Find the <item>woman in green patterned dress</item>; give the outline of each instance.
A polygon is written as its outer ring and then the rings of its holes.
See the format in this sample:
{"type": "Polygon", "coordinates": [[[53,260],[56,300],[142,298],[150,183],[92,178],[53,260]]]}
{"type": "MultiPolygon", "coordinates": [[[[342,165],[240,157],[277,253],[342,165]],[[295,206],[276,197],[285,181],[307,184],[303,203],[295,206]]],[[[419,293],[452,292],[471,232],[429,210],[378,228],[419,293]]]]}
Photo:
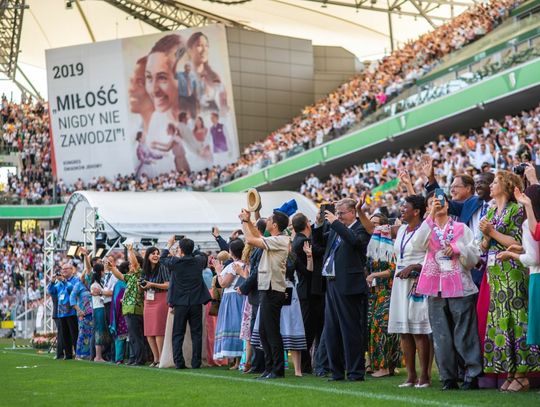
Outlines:
{"type": "Polygon", "coordinates": [[[507,171],[499,171],[491,185],[491,195],[496,205],[489,210],[485,218],[479,222],[483,237],[481,244],[483,251],[487,252],[487,273],[490,289],[490,304],[488,313],[486,335],[484,347],[484,373],[507,373],[507,379],[501,388],[502,391],[524,391],[528,389],[529,383],[526,374],[531,371],[540,370],[539,357],[536,349],[526,344],[528,317],[527,310],[528,296],[527,292],[528,280],[528,271],[519,261],[512,259],[496,259],[498,254],[513,245],[520,245],[522,238],[522,224],[524,220],[524,209],[515,201],[514,188],[522,189],[522,181],[517,175],[507,171]]]}
{"type": "Polygon", "coordinates": [[[388,334],[388,324],[391,288],[393,275],[395,270],[394,253],[394,245],[391,235],[390,225],[388,225],[388,219],[383,214],[376,214],[371,217],[371,222],[375,227],[367,251],[368,260],[367,267],[368,273],[367,282],[370,287],[368,319],[370,334],[368,345],[368,351],[371,368],[373,372],[372,376],[376,378],[393,375],[395,368],[399,366],[401,359],[400,343],[398,334],[388,334]]]}

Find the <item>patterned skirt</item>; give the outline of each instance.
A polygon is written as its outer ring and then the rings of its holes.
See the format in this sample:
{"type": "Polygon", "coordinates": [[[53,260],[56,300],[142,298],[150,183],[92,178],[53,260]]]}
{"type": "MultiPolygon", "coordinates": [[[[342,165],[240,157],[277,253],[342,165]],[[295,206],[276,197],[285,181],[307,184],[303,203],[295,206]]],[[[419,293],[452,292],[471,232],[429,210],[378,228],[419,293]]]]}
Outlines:
{"type": "MultiPolygon", "coordinates": [[[[306,350],[307,346],[300,304],[295,286],[293,288],[291,305],[283,306],[281,310],[280,321],[280,331],[282,338],[284,349],[295,351],[306,350]]],[[[259,329],[260,308],[259,308],[255,322],[253,332],[251,338],[251,344],[259,348],[262,347],[260,338],[259,329]]]]}
{"type": "Polygon", "coordinates": [[[94,327],[94,337],[95,345],[104,345],[109,339],[109,335],[106,323],[105,314],[105,307],[97,308],[93,309],[94,327]]]}
{"type": "Polygon", "coordinates": [[[91,343],[93,332],[93,316],[90,312],[89,314],[85,315],[83,319],[78,318],[78,337],[76,347],[76,357],[82,359],[90,359],[91,355],[91,343]]]}
{"type": "Polygon", "coordinates": [[[375,371],[381,369],[392,369],[400,366],[402,355],[400,347],[399,334],[388,334],[388,325],[390,302],[390,291],[386,287],[378,286],[373,288],[369,298],[369,306],[368,317],[370,330],[370,334],[368,350],[370,356],[371,368],[375,371]]]}
{"type": "Polygon", "coordinates": [[[230,292],[223,295],[219,309],[214,348],[214,359],[241,357],[243,349],[243,342],[240,337],[244,300],[247,301],[245,297],[240,295],[235,292],[230,292]]]}
{"type": "Polygon", "coordinates": [[[490,288],[490,299],[484,347],[484,373],[525,373],[535,371],[540,371],[540,354],[537,347],[527,344],[528,315],[527,310],[528,295],[527,291],[528,277],[527,269],[515,262],[497,260],[493,266],[489,266],[487,271],[490,288]]]}

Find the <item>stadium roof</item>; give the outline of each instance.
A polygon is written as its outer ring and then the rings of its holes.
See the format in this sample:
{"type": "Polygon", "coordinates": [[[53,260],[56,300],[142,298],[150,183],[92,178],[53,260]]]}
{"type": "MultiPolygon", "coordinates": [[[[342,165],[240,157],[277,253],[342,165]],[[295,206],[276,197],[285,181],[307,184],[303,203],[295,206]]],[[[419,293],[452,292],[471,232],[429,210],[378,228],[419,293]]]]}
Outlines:
{"type": "MultiPolygon", "coordinates": [[[[120,236],[138,241],[142,238],[155,238],[165,243],[172,234],[183,234],[189,237],[202,247],[216,246],[211,234],[211,226],[218,226],[224,237],[228,236],[240,227],[238,216],[242,207],[246,207],[246,193],[236,193],[190,192],[109,192],[81,191],[73,194],[68,202],[59,227],[59,243],[62,247],[68,242],[83,242],[84,238],[82,230],[85,225],[86,208],[95,208],[108,239],[114,239],[120,236]]],[[[317,211],[315,204],[299,193],[286,191],[261,192],[261,216],[269,216],[274,209],[291,199],[295,199],[299,210],[311,219],[315,218],[317,211]]]]}
{"type": "MultiPolygon", "coordinates": [[[[178,14],[187,26],[218,21],[227,22],[274,34],[311,39],[315,45],[343,46],[361,59],[374,59],[390,51],[389,14],[392,20],[392,29],[395,45],[416,37],[449,18],[462,12],[472,0],[385,0],[213,0],[192,0],[183,2],[171,0],[79,0],[78,4],[75,0],[0,0],[0,10],[7,5],[6,12],[26,7],[23,15],[18,58],[19,66],[42,96],[46,96],[45,49],[92,42],[92,37],[98,41],[141,35],[158,32],[157,24],[143,17],[159,7],[170,7],[162,12],[162,20],[171,19],[171,7],[191,11],[178,14]],[[88,22],[86,27],[83,14],[88,22]]],[[[6,26],[0,28],[0,37],[17,28],[6,26]]],[[[29,87],[20,70],[17,77],[20,82],[29,87]]],[[[6,89],[6,81],[0,81],[0,89],[6,89]]],[[[2,16],[3,23],[9,22],[7,16],[2,16]]]]}

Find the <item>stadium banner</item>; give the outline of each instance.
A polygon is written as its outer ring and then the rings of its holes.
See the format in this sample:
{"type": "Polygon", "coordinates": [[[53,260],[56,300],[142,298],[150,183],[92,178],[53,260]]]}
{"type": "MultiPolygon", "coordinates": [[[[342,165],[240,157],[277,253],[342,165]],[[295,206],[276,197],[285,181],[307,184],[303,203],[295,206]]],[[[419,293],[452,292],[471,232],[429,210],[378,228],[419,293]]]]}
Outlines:
{"type": "Polygon", "coordinates": [[[111,179],[119,175],[155,176],[173,171],[198,171],[217,165],[225,165],[237,159],[239,150],[225,27],[220,24],[204,27],[55,49],[46,51],[49,102],[55,175],[66,182],[89,181],[94,177],[103,176],[111,179]]]}

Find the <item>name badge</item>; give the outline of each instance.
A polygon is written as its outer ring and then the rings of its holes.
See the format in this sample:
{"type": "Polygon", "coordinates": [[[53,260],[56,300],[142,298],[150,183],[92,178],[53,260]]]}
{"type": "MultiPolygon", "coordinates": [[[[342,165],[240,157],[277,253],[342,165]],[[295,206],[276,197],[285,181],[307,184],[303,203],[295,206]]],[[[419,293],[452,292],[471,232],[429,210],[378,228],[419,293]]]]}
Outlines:
{"type": "Polygon", "coordinates": [[[151,289],[146,291],[146,297],[147,301],[154,301],[155,299],[155,291],[151,289]]]}
{"type": "Polygon", "coordinates": [[[62,301],[65,299],[65,294],[63,293],[59,296],[59,300],[62,301]]]}
{"type": "Polygon", "coordinates": [[[436,260],[442,272],[449,272],[453,270],[452,258],[449,256],[444,255],[442,251],[438,251],[436,255],[436,260]]]}
{"type": "Polygon", "coordinates": [[[495,266],[496,258],[496,257],[495,253],[490,252],[488,255],[487,262],[487,266],[490,267],[495,266]]]}

